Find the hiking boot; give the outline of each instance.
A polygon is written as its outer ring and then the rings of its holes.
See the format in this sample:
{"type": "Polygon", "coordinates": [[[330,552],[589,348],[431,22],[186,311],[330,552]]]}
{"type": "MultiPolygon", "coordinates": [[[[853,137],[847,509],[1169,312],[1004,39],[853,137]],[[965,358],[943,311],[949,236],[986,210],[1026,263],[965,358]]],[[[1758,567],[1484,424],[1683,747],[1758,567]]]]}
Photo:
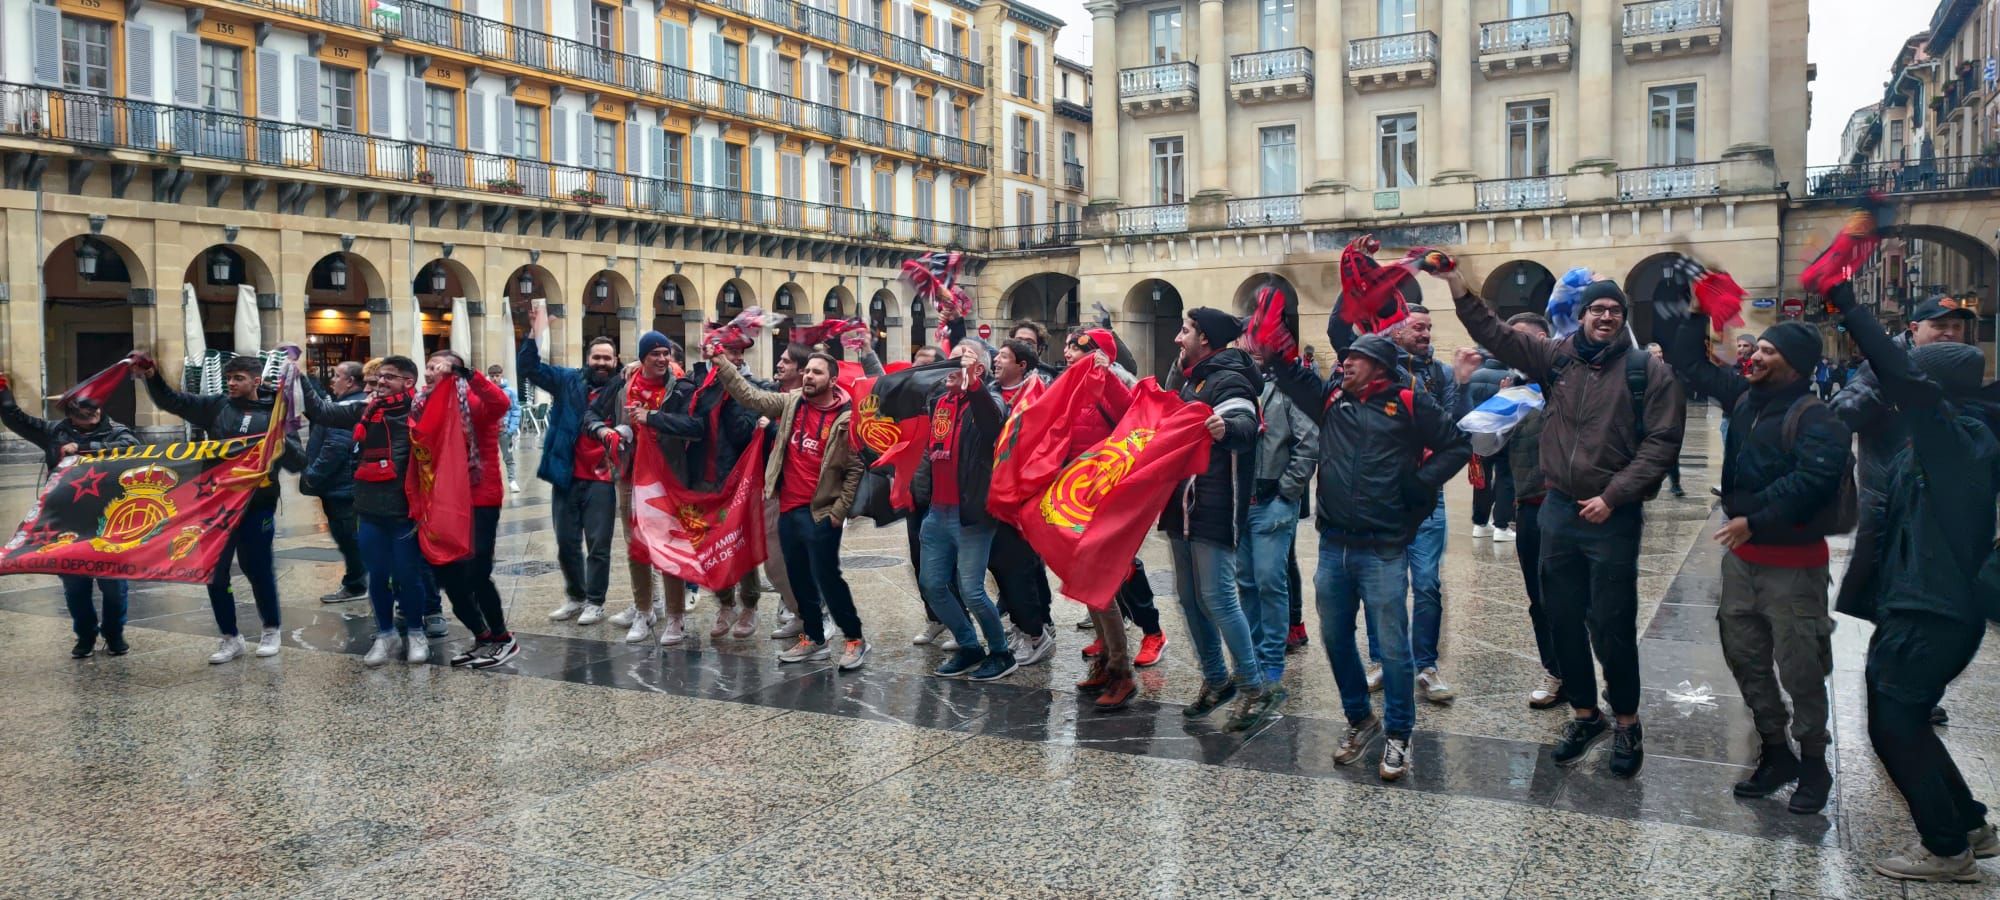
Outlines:
{"type": "Polygon", "coordinates": [[[1139,650],[1133,661],[1134,665],[1140,668],[1148,668],[1159,662],[1168,643],[1166,636],[1162,632],[1143,635],[1139,650]]]}
{"type": "Polygon", "coordinates": [[[1528,701],[1530,708],[1539,710],[1552,708],[1562,702],[1561,679],[1545,673],[1538,684],[1530,693],[1528,701]]]}
{"type": "Polygon", "coordinates": [[[1357,760],[1380,731],[1382,726],[1380,718],[1372,713],[1360,722],[1350,724],[1334,754],[1334,762],[1338,765],[1348,765],[1357,760]]]}
{"type": "Polygon", "coordinates": [[[1109,676],[1109,680],[1093,706],[1099,712],[1109,712],[1126,708],[1136,695],[1138,688],[1136,681],[1128,669],[1109,676]]]}
{"type": "Polygon", "coordinates": [[[1757,767],[1750,777],[1735,784],[1732,792],[1738,797],[1755,798],[1767,797],[1799,778],[1799,760],[1793,753],[1788,743],[1765,743],[1757,767]]]}
{"type": "Polygon", "coordinates": [[[1615,777],[1628,778],[1635,777],[1641,767],[1644,757],[1642,724],[1635,720],[1631,725],[1615,725],[1609,770],[1615,777]]]}
{"type": "Polygon", "coordinates": [[[1809,815],[1821,812],[1827,803],[1832,785],[1832,777],[1826,761],[1824,747],[1803,747],[1798,775],[1798,783],[1786,807],[1794,814],[1809,815]]]}
{"type": "Polygon", "coordinates": [[[1278,710],[1288,694],[1282,687],[1274,685],[1254,694],[1246,692],[1241,695],[1237,706],[1224,727],[1227,732],[1250,732],[1268,722],[1278,714],[1278,710]]]}
{"type": "Polygon", "coordinates": [[[1954,856],[1944,857],[1933,854],[1919,843],[1905,850],[1877,861],[1872,865],[1875,871],[1890,878],[1913,881],[1975,883],[1981,880],[1981,875],[1971,848],[1954,856]]]}
{"type": "Polygon", "coordinates": [[[1092,659],[1086,678],[1076,683],[1077,690],[1088,691],[1105,689],[1114,680],[1115,676],[1110,666],[1101,656],[1092,659]]]}
{"type": "Polygon", "coordinates": [[[1237,696],[1238,690],[1234,682],[1227,682],[1219,686],[1204,683],[1196,699],[1181,711],[1183,716],[1190,719],[1205,717],[1237,696]]]}
{"type": "Polygon", "coordinates": [[[1566,724],[1561,738],[1551,753],[1552,761],[1559,766],[1568,767],[1578,764],[1594,745],[1602,740],[1608,735],[1610,728],[1608,718],[1601,714],[1589,719],[1573,718],[1566,724]]]}

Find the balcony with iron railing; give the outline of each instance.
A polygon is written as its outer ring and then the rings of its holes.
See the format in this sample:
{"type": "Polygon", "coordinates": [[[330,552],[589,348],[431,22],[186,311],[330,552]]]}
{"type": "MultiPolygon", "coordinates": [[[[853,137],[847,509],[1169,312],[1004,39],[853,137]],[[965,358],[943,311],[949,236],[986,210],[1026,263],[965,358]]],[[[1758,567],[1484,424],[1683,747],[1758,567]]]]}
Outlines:
{"type": "Polygon", "coordinates": [[[978,170],[987,167],[987,150],[983,145],[741,83],[434,5],[407,0],[396,6],[378,5],[366,14],[355,8],[359,0],[231,0],[240,3],[358,27],[371,27],[395,38],[545,74],[570,77],[601,84],[642,97],[884,149],[899,151],[944,164],[978,170]]]}
{"type": "Polygon", "coordinates": [[[1082,191],[1085,186],[1084,168],[1082,162],[1075,160],[1066,160],[1063,164],[1064,174],[1064,185],[1068,190],[1082,191]]]}
{"type": "Polygon", "coordinates": [[[1184,203],[1139,207],[1127,207],[1116,209],[1115,232],[1121,236],[1132,236],[1165,234],[1185,232],[1188,226],[1188,206],[1184,203]]]}
{"type": "Polygon", "coordinates": [[[1621,44],[1626,58],[1650,58],[1696,53],[1718,53],[1724,17],[1723,0],[1645,0],[1624,5],[1621,31],[1621,44]]]}
{"type": "Polygon", "coordinates": [[[925,46],[919,42],[846,17],[792,0],[696,0],[697,5],[716,7],[771,23],[823,41],[838,48],[870,54],[891,60],[909,68],[927,71],[976,87],[986,87],[986,75],[984,65],[950,51],[925,46]]]}
{"type": "Polygon", "coordinates": [[[997,251],[1011,250],[1026,251],[1066,248],[1074,245],[1081,234],[1081,223],[1077,221],[1059,222],[996,227],[991,247],[997,251]]]}
{"type": "Polygon", "coordinates": [[[1616,174],[1617,195],[1620,202],[1689,198],[1714,196],[1720,193],[1720,164],[1712,162],[1618,170],[1616,174]]]}
{"type": "Polygon", "coordinates": [[[1519,73],[1566,70],[1570,64],[1573,44],[1571,15],[1566,12],[1485,22],[1480,25],[1478,61],[1482,72],[1490,78],[1519,73]]]}
{"type": "Polygon", "coordinates": [[[1918,162],[1893,161],[1859,165],[1816,167],[1807,170],[1805,199],[1841,200],[1861,197],[1874,192],[1892,195],[1902,195],[1975,190],[1984,191],[2000,188],[2000,156],[1971,156],[1935,157],[1918,162]]]}
{"type": "Polygon", "coordinates": [[[1475,183],[1475,210],[1483,212],[1550,208],[1566,205],[1566,177],[1561,175],[1541,176],[1480,181],[1475,183]]]}
{"type": "Polygon", "coordinates": [[[1358,90],[1384,89],[1412,85],[1429,85],[1435,83],[1438,63],[1438,41],[1434,32],[1421,31],[1349,40],[1348,45],[1348,76],[1351,84],[1358,90]]]}
{"type": "Polygon", "coordinates": [[[1249,228],[1298,224],[1304,221],[1304,195],[1284,195],[1264,197],[1232,199],[1227,202],[1225,212],[1228,226],[1234,228],[1249,228]]]}
{"type": "Polygon", "coordinates": [[[481,202],[577,204],[642,216],[681,216],[691,225],[824,233],[829,240],[872,238],[890,242],[986,249],[985,229],[729,189],[391,139],[330,129],[57,89],[0,83],[0,136],[23,136],[99,149],[120,149],[269,169],[267,177],[283,179],[305,172],[355,179],[360,189],[426,191],[451,188],[481,202]]]}
{"type": "Polygon", "coordinates": [[[1229,83],[1231,91],[1240,104],[1310,97],[1313,89],[1313,52],[1304,46],[1233,55],[1229,60],[1229,83]]]}
{"type": "Polygon", "coordinates": [[[1119,95],[1121,104],[1127,114],[1138,116],[1193,109],[1198,101],[1198,70],[1193,62],[1182,61],[1122,70],[1119,73],[1119,95]]]}

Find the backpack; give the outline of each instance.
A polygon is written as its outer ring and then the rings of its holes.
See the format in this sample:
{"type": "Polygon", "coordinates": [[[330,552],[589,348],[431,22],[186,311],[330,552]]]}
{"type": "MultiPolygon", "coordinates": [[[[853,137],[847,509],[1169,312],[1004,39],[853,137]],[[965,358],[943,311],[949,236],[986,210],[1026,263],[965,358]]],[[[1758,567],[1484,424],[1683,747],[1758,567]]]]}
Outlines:
{"type": "MultiPolygon", "coordinates": [[[[1822,536],[1841,535],[1852,531],[1857,527],[1859,514],[1854,466],[1851,462],[1843,468],[1835,497],[1831,502],[1823,506],[1804,527],[1807,531],[1822,536]]],[[[1794,402],[1786,414],[1781,427],[1781,445],[1788,454],[1793,449],[1804,412],[1811,407],[1824,405],[1819,399],[1808,393],[1794,402]]]]}
{"type": "MultiPolygon", "coordinates": [[[[1645,437],[1645,395],[1649,382],[1647,367],[1648,354],[1641,348],[1635,346],[1626,352],[1624,363],[1625,374],[1632,408],[1635,441],[1642,443],[1645,437]]],[[[1552,389],[1570,365],[1579,361],[1575,356],[1561,355],[1541,386],[1544,398],[1553,398],[1552,389]]],[[[1642,498],[1650,501],[1657,496],[1661,485],[1657,480],[1648,487],[1642,498]]],[[[1638,446],[1635,442],[1634,455],[1636,459],[1638,446]]]]}

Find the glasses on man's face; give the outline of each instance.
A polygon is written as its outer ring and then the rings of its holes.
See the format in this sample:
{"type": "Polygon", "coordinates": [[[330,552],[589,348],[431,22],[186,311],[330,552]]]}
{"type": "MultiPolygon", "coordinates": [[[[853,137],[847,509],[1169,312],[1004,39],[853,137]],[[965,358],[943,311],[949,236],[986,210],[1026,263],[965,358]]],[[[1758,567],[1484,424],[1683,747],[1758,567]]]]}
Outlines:
{"type": "Polygon", "coordinates": [[[1601,318],[1615,318],[1622,319],[1625,314],[1623,308],[1618,306],[1590,306],[1585,311],[1585,315],[1601,318]]]}

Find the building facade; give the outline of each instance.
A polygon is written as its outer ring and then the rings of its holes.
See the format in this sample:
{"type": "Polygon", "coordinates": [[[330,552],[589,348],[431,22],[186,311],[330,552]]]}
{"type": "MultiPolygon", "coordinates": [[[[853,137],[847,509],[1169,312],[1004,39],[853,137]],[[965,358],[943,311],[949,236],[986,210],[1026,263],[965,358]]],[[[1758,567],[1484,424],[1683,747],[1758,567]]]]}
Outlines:
{"type": "MultiPolygon", "coordinates": [[[[1118,2],[1092,2],[1094,91],[1090,203],[1080,257],[1081,303],[1110,309],[1151,371],[1166,366],[1182,310],[1201,305],[1246,310],[1259,285],[1279,284],[1295,297],[1309,341],[1321,333],[1336,293],[1338,252],[1354,236],[1374,232],[1390,253],[1421,244],[1452,247],[1492,301],[1505,308],[1538,308],[1560,272],[1582,265],[1616,278],[1642,300],[1657,286],[1663,253],[1682,250],[1731,271],[1758,301],[1748,312],[1754,322],[1773,319],[1787,264],[1779,250],[1787,184],[1803,181],[1807,113],[1806,4],[1801,0],[1726,4],[1718,0],[1347,0],[1314,4],[1286,0],[1118,2]]],[[[1464,340],[1450,316],[1442,316],[1440,343],[1464,340]]],[[[1651,312],[1643,302],[1634,325],[1648,337],[1651,312]]]]}
{"type": "MultiPolygon", "coordinates": [[[[6,370],[20,395],[53,393],[139,346],[174,361],[196,341],[233,350],[243,308],[266,344],[301,342],[320,372],[334,361],[458,344],[478,363],[505,362],[507,336],[523,337],[532,300],[545,300],[555,318],[547,355],[573,364],[587,335],[612,334],[627,349],[649,327],[694,344],[702,322],[757,304],[810,320],[824,315],[866,316],[886,351],[925,329],[897,273],[901,261],[928,247],[988,250],[990,225],[976,205],[998,164],[977,132],[990,85],[982,25],[1002,19],[969,0],[630,0],[440,0],[437,4],[351,0],[38,0],[0,5],[0,221],[7,239],[0,284],[6,370]]],[[[151,429],[173,427],[141,397],[121,397],[113,413],[151,429]]]]}

